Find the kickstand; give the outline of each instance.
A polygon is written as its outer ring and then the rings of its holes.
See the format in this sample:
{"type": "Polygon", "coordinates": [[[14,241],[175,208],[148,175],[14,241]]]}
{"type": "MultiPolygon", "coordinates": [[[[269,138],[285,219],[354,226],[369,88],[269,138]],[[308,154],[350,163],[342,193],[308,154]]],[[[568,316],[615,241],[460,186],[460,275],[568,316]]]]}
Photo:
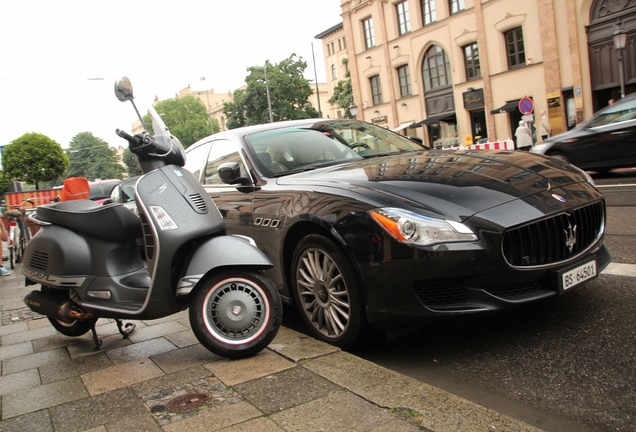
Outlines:
{"type": "Polygon", "coordinates": [[[119,332],[122,334],[124,339],[126,338],[135,330],[136,324],[132,323],[126,323],[124,326],[122,321],[118,319],[116,321],[119,332]]]}
{"type": "Polygon", "coordinates": [[[95,346],[94,350],[98,350],[101,348],[102,342],[97,336],[94,324],[91,329],[93,341],[94,341],[95,346]]]}

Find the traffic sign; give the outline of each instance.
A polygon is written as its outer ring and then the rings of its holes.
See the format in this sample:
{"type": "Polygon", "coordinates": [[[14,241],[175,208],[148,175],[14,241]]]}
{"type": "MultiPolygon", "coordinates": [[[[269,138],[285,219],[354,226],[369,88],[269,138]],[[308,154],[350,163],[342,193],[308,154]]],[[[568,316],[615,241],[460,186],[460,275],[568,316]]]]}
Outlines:
{"type": "Polygon", "coordinates": [[[531,99],[527,97],[523,97],[519,102],[519,103],[518,107],[520,112],[524,114],[524,115],[532,113],[534,108],[533,103],[531,99]]]}

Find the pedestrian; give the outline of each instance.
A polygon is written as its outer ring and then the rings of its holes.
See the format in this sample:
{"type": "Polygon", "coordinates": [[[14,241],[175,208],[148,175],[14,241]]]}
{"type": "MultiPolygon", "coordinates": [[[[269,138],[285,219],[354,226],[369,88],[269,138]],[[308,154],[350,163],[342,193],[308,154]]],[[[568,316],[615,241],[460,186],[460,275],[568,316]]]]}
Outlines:
{"type": "Polygon", "coordinates": [[[528,128],[523,120],[521,120],[518,127],[515,132],[515,136],[517,139],[517,150],[528,151],[532,148],[533,142],[531,132],[529,128],[528,128]]]}
{"type": "Polygon", "coordinates": [[[539,113],[541,113],[541,120],[539,128],[539,131],[542,141],[546,140],[551,134],[552,132],[550,123],[545,111],[543,110],[539,113]]]}
{"type": "MultiPolygon", "coordinates": [[[[7,242],[8,240],[8,233],[6,228],[2,219],[0,219],[0,256],[2,256],[3,248],[3,242],[7,242]]],[[[0,262],[0,276],[7,276],[11,274],[9,271],[5,269],[1,261],[0,262]]]]}

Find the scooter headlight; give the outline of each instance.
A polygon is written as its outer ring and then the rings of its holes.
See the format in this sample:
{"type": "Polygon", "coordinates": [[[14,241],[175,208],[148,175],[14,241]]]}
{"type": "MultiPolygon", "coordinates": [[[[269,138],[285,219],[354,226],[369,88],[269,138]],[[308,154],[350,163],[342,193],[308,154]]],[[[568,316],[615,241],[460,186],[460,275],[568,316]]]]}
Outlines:
{"type": "Polygon", "coordinates": [[[173,230],[178,229],[178,226],[171,217],[162,207],[158,206],[150,206],[149,209],[152,214],[157,221],[159,227],[162,231],[167,230],[173,230]]]}

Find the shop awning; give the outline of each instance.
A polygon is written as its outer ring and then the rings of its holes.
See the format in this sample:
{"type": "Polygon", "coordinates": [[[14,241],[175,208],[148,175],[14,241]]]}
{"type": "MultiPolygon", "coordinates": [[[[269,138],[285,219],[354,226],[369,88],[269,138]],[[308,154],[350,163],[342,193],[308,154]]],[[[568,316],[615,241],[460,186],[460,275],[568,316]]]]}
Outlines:
{"type": "Polygon", "coordinates": [[[403,123],[401,124],[397,127],[391,130],[394,132],[398,132],[409,127],[410,126],[415,122],[411,121],[409,122],[403,123]]]}
{"type": "Polygon", "coordinates": [[[519,104],[519,100],[514,101],[508,102],[499,108],[491,111],[491,114],[506,113],[511,112],[518,109],[519,104]]]}
{"type": "Polygon", "coordinates": [[[447,113],[434,116],[430,116],[423,120],[411,126],[412,128],[423,126],[436,124],[440,122],[440,121],[449,122],[449,120],[455,120],[455,113],[447,113]]]}

